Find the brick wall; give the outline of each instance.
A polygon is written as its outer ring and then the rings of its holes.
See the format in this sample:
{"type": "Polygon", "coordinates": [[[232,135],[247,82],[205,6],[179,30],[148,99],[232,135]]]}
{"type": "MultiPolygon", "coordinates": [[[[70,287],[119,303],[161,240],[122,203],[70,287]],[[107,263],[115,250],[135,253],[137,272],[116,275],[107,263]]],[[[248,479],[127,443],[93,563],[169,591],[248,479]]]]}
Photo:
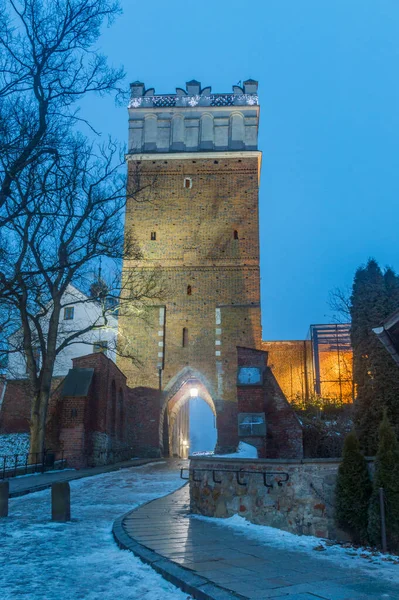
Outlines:
{"type": "Polygon", "coordinates": [[[314,392],[314,380],[311,341],[302,340],[290,341],[262,341],[261,349],[268,352],[268,364],[277,380],[287,399],[290,401],[300,398],[305,398],[314,392]]]}
{"type": "Polygon", "coordinates": [[[257,386],[244,386],[237,383],[238,407],[238,413],[264,413],[266,418],[266,436],[255,436],[241,437],[240,439],[257,447],[259,456],[265,458],[302,458],[303,454],[302,428],[299,421],[284,395],[267,363],[268,357],[267,352],[250,348],[238,347],[238,367],[259,367],[263,375],[263,379],[257,386]]]}
{"type": "Polygon", "coordinates": [[[121,425],[121,419],[128,409],[126,405],[128,394],[126,383],[126,377],[117,366],[114,362],[109,359],[103,353],[96,353],[73,359],[73,367],[80,368],[93,368],[95,371],[90,392],[90,401],[95,403],[95,409],[90,410],[90,414],[88,426],[94,431],[103,432],[122,440],[125,436],[125,427],[121,425]],[[115,389],[114,406],[116,409],[116,414],[114,414],[113,407],[113,382],[115,382],[115,389]]]}
{"type": "Polygon", "coordinates": [[[133,389],[129,389],[128,396],[128,410],[127,417],[129,425],[128,430],[128,443],[133,447],[134,455],[138,456],[159,457],[161,453],[160,448],[160,422],[162,395],[157,389],[142,387],[138,387],[133,389]]]}
{"type": "Polygon", "coordinates": [[[157,267],[160,285],[164,290],[161,301],[147,310],[144,320],[126,309],[119,317],[121,344],[130,345],[131,352],[141,361],[139,366],[134,366],[131,360],[120,358],[118,364],[126,375],[130,386],[158,388],[159,368],[163,369],[162,381],[163,389],[187,366],[194,368],[210,383],[212,398],[216,407],[219,436],[218,447],[222,450],[233,448],[237,441],[235,378],[237,364],[236,349],[237,343],[260,347],[260,303],[258,208],[258,156],[221,158],[216,153],[208,158],[199,158],[190,153],[183,159],[129,161],[130,184],[133,188],[139,168],[141,186],[147,185],[140,197],[128,202],[126,213],[126,233],[134,236],[143,251],[143,260],[137,263],[124,261],[124,273],[131,268],[142,268],[145,274],[157,267]],[[191,177],[192,189],[184,189],[184,177],[191,177]],[[165,310],[164,324],[160,320],[160,304],[165,310]],[[183,348],[183,328],[187,329],[187,343],[183,348]],[[156,232],[156,240],[151,241],[151,232],[156,232]],[[191,294],[187,294],[187,286],[191,286],[191,294]]]}
{"type": "Polygon", "coordinates": [[[97,353],[73,359],[73,368],[93,368],[94,372],[90,386],[86,396],[64,396],[62,384],[54,391],[50,399],[46,435],[46,445],[62,452],[72,466],[80,467],[89,464],[102,464],[113,459],[113,454],[128,446],[131,439],[131,424],[129,420],[129,391],[126,385],[126,378],[117,366],[102,353],[97,353]]]}
{"type": "MultiPolygon", "coordinates": [[[[8,380],[7,383],[3,401],[0,407],[0,433],[29,433],[30,429],[29,427],[31,408],[32,392],[29,380],[24,379],[22,380],[8,380]]],[[[53,392],[64,378],[53,378],[52,385],[53,392]]]]}
{"type": "MultiPolygon", "coordinates": [[[[294,400],[298,401],[311,398],[315,393],[315,374],[313,362],[312,345],[310,340],[293,340],[289,341],[262,341],[261,349],[268,352],[269,358],[268,363],[285,395],[290,402],[294,400]]],[[[353,357],[352,350],[331,350],[327,347],[320,346],[319,361],[320,365],[321,393],[322,398],[336,401],[342,399],[344,403],[353,401],[352,363],[353,357]]]]}

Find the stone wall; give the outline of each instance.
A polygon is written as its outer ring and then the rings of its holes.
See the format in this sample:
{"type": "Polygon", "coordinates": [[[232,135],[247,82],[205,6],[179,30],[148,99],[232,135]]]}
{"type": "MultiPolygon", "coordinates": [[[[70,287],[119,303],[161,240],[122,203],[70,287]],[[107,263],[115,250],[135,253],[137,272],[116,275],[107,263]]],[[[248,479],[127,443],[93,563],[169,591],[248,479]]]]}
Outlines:
{"type": "Polygon", "coordinates": [[[340,461],[334,459],[274,460],[266,459],[262,460],[217,458],[191,458],[190,488],[191,512],[213,517],[226,518],[237,514],[256,524],[267,525],[297,534],[312,535],[324,538],[347,540],[345,534],[336,527],[334,520],[334,502],[336,478],[340,461]],[[274,487],[264,486],[263,472],[273,472],[279,474],[267,476],[266,482],[274,487]],[[278,481],[284,481],[288,473],[288,481],[278,485],[278,481]],[[236,471],[241,471],[238,482],[236,471]]]}

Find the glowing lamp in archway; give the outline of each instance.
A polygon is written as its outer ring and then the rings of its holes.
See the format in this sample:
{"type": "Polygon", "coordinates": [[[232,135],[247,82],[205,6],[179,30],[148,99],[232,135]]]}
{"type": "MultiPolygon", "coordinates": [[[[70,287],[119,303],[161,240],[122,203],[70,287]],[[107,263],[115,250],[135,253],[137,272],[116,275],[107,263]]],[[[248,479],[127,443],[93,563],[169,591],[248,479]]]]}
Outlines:
{"type": "Polygon", "coordinates": [[[198,388],[191,388],[190,391],[190,397],[193,398],[198,397],[198,388]]]}

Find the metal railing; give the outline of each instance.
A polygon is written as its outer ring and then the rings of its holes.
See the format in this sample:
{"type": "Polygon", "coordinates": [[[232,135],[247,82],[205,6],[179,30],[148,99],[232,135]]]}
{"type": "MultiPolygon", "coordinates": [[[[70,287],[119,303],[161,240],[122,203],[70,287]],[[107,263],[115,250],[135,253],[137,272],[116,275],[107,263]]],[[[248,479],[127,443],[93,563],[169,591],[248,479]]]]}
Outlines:
{"type": "Polygon", "coordinates": [[[59,452],[50,449],[40,453],[31,453],[0,455],[0,479],[4,479],[17,476],[45,472],[49,470],[61,470],[65,468],[66,462],[63,451],[59,452]],[[62,457],[56,460],[57,453],[62,457]]]}
{"type": "Polygon", "coordinates": [[[248,475],[261,475],[263,478],[263,485],[268,488],[273,488],[275,482],[280,487],[289,480],[289,473],[278,471],[259,471],[235,469],[189,468],[185,467],[180,469],[180,477],[185,480],[189,480],[198,483],[202,482],[202,478],[196,478],[196,472],[212,472],[212,479],[214,483],[219,484],[223,483],[221,479],[216,479],[216,473],[234,473],[236,476],[236,480],[238,485],[244,486],[248,485],[248,475]],[[188,470],[188,477],[184,477],[184,472],[188,470]],[[274,482],[269,479],[270,477],[274,477],[274,482]]]}
{"type": "Polygon", "coordinates": [[[90,452],[79,452],[75,455],[69,452],[64,456],[64,451],[57,451],[49,449],[41,453],[31,453],[0,455],[0,480],[18,476],[39,473],[43,473],[50,470],[62,470],[66,468],[67,463],[73,468],[74,466],[85,467],[105,466],[129,460],[133,457],[133,451],[132,447],[124,447],[117,449],[92,451],[90,452]]]}

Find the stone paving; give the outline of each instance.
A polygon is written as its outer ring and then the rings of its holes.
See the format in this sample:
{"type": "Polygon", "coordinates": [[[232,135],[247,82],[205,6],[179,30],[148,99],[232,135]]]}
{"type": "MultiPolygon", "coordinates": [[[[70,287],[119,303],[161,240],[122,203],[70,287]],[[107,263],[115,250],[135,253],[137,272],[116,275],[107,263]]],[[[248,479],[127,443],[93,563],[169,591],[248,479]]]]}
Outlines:
{"type": "Polygon", "coordinates": [[[125,540],[122,546],[131,549],[160,572],[174,575],[170,579],[192,594],[194,598],[204,599],[213,598],[239,598],[252,599],[279,598],[290,600],[367,600],[372,599],[399,600],[399,586],[366,575],[362,569],[341,567],[293,549],[289,551],[273,548],[251,539],[230,529],[189,517],[189,487],[185,486],[176,492],[136,509],[124,517],[120,523],[121,536],[125,540]],[[173,571],[168,564],[182,567],[173,571]],[[184,587],[184,577],[191,583],[184,587]]]}

